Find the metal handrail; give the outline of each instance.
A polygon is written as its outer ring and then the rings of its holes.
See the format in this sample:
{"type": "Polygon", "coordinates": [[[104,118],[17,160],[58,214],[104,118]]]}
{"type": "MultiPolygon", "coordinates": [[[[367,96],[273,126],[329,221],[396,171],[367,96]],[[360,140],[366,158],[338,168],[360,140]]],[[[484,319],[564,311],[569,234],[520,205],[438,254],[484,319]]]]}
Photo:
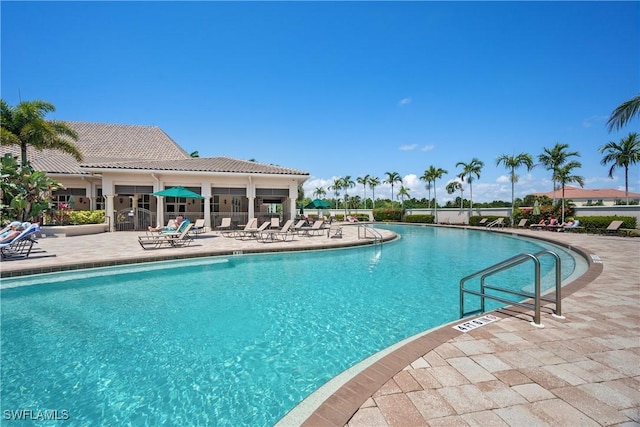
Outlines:
{"type": "Polygon", "coordinates": [[[383,239],[383,237],[381,233],[374,228],[370,227],[369,225],[363,224],[359,224],[358,227],[358,239],[364,238],[368,238],[367,233],[369,232],[374,236],[370,237],[374,239],[374,244],[381,243],[383,239]],[[361,229],[362,231],[362,237],[361,234],[361,229]]]}
{"type": "Polygon", "coordinates": [[[467,276],[460,280],[460,318],[464,317],[465,313],[464,308],[464,294],[468,293],[473,295],[480,296],[481,300],[480,312],[485,313],[485,299],[487,298],[505,303],[512,304],[528,308],[534,310],[534,320],[533,324],[538,327],[544,327],[540,321],[541,300],[555,303],[555,309],[554,316],[562,319],[561,304],[561,260],[558,254],[549,250],[544,250],[533,254],[524,253],[515,256],[467,276]],[[500,287],[485,284],[486,279],[491,276],[500,272],[510,269],[528,261],[534,261],[534,294],[524,292],[520,292],[500,287]],[[555,299],[547,297],[541,295],[540,263],[539,258],[543,255],[550,255],[554,257],[555,261],[555,299]],[[534,298],[534,304],[522,302],[515,302],[511,300],[494,295],[490,295],[486,293],[487,289],[528,298],[534,298]],[[479,276],[481,277],[480,291],[466,289],[464,285],[467,281],[479,276]]]}

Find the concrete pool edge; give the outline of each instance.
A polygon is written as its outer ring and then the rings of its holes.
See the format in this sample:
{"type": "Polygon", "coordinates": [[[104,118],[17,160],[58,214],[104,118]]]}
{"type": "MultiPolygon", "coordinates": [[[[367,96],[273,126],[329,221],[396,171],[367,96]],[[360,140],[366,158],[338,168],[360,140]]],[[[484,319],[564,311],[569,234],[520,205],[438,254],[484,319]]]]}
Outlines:
{"type": "MultiPolygon", "coordinates": [[[[345,374],[360,365],[362,371],[352,374],[350,379],[342,379],[343,384],[331,393],[322,389],[326,385],[330,386],[332,379],[285,415],[276,425],[280,427],[289,426],[345,426],[364,403],[390,379],[419,358],[434,348],[464,333],[451,328],[451,324],[459,323],[459,320],[417,334],[379,352],[340,374],[345,374]],[[312,396],[321,390],[321,394],[329,396],[314,407],[316,399],[312,396]],[[382,353],[383,357],[377,357],[382,353]]],[[[603,272],[603,264],[595,261],[591,256],[591,251],[579,246],[572,245],[543,236],[532,236],[528,234],[519,233],[515,230],[501,230],[502,233],[530,239],[544,241],[571,250],[583,258],[587,264],[587,270],[573,281],[563,286],[563,298],[582,289],[595,280],[603,272]]],[[[528,311],[517,306],[508,306],[490,313],[502,318],[513,317],[528,311]]],[[[490,232],[495,230],[479,230],[475,227],[443,226],[449,228],[462,228],[490,232]]],[[[485,313],[474,317],[464,318],[468,320],[489,314],[485,313]]],[[[556,294],[552,292],[546,295],[556,294]]]]}

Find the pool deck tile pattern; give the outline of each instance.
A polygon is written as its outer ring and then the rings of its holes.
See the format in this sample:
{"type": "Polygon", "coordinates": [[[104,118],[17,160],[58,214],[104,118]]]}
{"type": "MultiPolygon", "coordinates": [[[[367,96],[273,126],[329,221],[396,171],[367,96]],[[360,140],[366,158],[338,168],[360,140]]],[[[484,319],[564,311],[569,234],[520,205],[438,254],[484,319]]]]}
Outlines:
{"type": "MultiPolygon", "coordinates": [[[[495,232],[519,234],[556,241],[582,251],[591,260],[588,272],[563,289],[563,319],[552,317],[549,309],[542,311],[543,328],[533,327],[531,312],[520,308],[506,308],[495,313],[499,320],[464,333],[448,325],[429,331],[381,358],[349,379],[318,406],[291,425],[352,427],[375,426],[639,426],[640,419],[640,238],[504,229],[495,232]]],[[[194,256],[270,250],[317,249],[358,244],[357,227],[346,226],[342,239],[329,239],[324,236],[298,238],[292,242],[266,243],[228,239],[210,231],[189,247],[145,251],[137,244],[136,232],[123,232],[86,236],[41,238],[35,253],[27,260],[3,261],[0,266],[3,276],[62,269],[75,266],[119,264],[156,259],[173,259],[194,256]]]]}

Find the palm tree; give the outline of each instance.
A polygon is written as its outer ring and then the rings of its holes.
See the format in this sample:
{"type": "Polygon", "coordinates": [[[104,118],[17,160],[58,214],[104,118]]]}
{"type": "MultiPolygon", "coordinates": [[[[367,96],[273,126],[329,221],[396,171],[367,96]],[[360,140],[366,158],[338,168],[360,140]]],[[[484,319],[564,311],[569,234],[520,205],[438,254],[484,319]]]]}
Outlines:
{"type": "Polygon", "coordinates": [[[64,152],[71,155],[78,161],[82,161],[82,154],[76,145],[69,140],[78,141],[78,136],[76,132],[63,122],[51,120],[45,120],[44,116],[48,113],[56,110],[53,104],[41,100],[20,102],[16,107],[10,107],[4,100],[0,100],[0,145],[19,145],[21,150],[21,165],[25,166],[28,162],[27,149],[29,145],[38,150],[50,149],[64,152]]]}
{"type": "Polygon", "coordinates": [[[636,96],[627,101],[624,102],[613,111],[606,124],[609,131],[617,130],[626,125],[629,120],[640,113],[640,95],[636,95],[636,96]]]}
{"type": "Polygon", "coordinates": [[[419,177],[419,179],[426,182],[425,188],[428,190],[429,197],[428,200],[428,208],[430,208],[431,198],[431,194],[432,182],[431,184],[432,178],[428,174],[428,170],[425,170],[425,171],[422,176],[419,177]]]}
{"type": "Polygon", "coordinates": [[[432,164],[424,173],[420,179],[426,180],[433,183],[434,195],[435,222],[438,223],[437,210],[437,203],[436,184],[436,180],[442,178],[443,175],[449,172],[441,168],[435,168],[432,164]]]}
{"type": "Polygon", "coordinates": [[[498,157],[496,165],[504,164],[505,168],[510,170],[511,193],[512,193],[510,222],[513,227],[513,220],[515,204],[514,193],[515,184],[518,180],[518,177],[515,172],[521,166],[526,166],[529,172],[534,166],[533,160],[531,155],[526,153],[521,153],[516,156],[512,156],[503,154],[498,157]]]}
{"type": "Polygon", "coordinates": [[[462,196],[463,192],[463,184],[457,181],[451,181],[445,187],[448,194],[453,194],[457,191],[461,191],[460,200],[460,208],[462,211],[463,207],[463,200],[462,196]]]}
{"type": "Polygon", "coordinates": [[[545,147],[542,154],[538,156],[539,162],[548,170],[552,171],[553,193],[553,202],[555,205],[555,197],[557,186],[556,171],[565,164],[570,157],[578,157],[581,155],[576,151],[569,152],[565,151],[569,146],[568,144],[556,143],[553,148],[547,148],[545,147]]]}
{"type": "Polygon", "coordinates": [[[323,198],[326,194],[326,190],[322,187],[316,187],[313,193],[316,198],[323,198]]]}
{"type": "Polygon", "coordinates": [[[338,204],[340,191],[342,188],[342,179],[340,178],[334,178],[333,184],[328,188],[334,191],[334,192],[336,203],[336,211],[338,208],[338,204]]]}
{"type": "Polygon", "coordinates": [[[345,194],[344,198],[345,202],[344,206],[345,208],[345,219],[347,215],[347,202],[349,197],[348,194],[348,189],[351,188],[355,187],[355,182],[350,178],[352,177],[348,175],[342,178],[341,179],[341,188],[345,190],[345,194]]]}
{"type": "Polygon", "coordinates": [[[458,176],[460,179],[465,180],[469,183],[470,189],[470,212],[473,208],[472,189],[472,181],[474,180],[473,176],[480,180],[480,173],[484,163],[477,158],[473,158],[469,163],[458,162],[455,167],[462,166],[463,170],[458,176]]]}
{"type": "Polygon", "coordinates": [[[392,204],[393,206],[394,190],[394,184],[397,182],[401,183],[402,182],[402,178],[400,177],[399,173],[395,172],[385,172],[385,176],[386,174],[388,178],[383,181],[391,185],[391,198],[392,204]]]}
{"type": "Polygon", "coordinates": [[[372,209],[375,209],[375,187],[379,186],[380,184],[380,179],[377,177],[373,176],[369,178],[369,186],[372,190],[372,209]]]}
{"type": "Polygon", "coordinates": [[[576,175],[572,175],[572,170],[581,167],[581,163],[577,161],[572,161],[567,163],[558,169],[556,178],[558,183],[561,185],[562,193],[562,216],[561,220],[564,222],[565,216],[565,188],[566,184],[573,182],[578,183],[582,188],[584,185],[584,178],[576,175]]]}
{"type": "Polygon", "coordinates": [[[401,185],[400,189],[399,189],[397,197],[401,199],[402,207],[404,210],[404,199],[405,197],[410,198],[409,191],[404,185],[401,185]]]}
{"type": "Polygon", "coordinates": [[[358,183],[363,185],[363,190],[364,190],[363,194],[364,204],[364,209],[366,209],[367,208],[366,203],[366,187],[369,183],[370,175],[369,176],[368,174],[363,177],[358,177],[357,180],[358,183]]]}
{"type": "Polygon", "coordinates": [[[640,160],[640,140],[637,133],[629,133],[629,135],[621,140],[619,144],[612,141],[599,148],[600,153],[605,154],[601,161],[602,165],[612,164],[609,170],[609,178],[613,178],[613,172],[618,167],[624,167],[625,173],[625,190],[626,204],[629,205],[628,190],[628,171],[629,165],[637,164],[640,160]]]}

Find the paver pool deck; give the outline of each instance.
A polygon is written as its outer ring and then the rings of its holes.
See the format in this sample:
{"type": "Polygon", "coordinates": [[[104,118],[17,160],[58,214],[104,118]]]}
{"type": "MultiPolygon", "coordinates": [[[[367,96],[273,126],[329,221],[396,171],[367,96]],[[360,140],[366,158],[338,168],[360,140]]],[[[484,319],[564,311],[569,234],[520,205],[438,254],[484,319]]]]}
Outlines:
{"type": "MultiPolygon", "coordinates": [[[[280,421],[279,425],[328,426],[559,426],[640,426],[640,238],[508,229],[494,232],[513,233],[555,241],[585,254],[590,266],[585,274],[563,288],[563,319],[553,318],[546,309],[542,317],[543,329],[531,325],[531,313],[525,310],[508,308],[494,313],[499,319],[464,334],[447,325],[428,331],[383,353],[372,362],[336,379],[311,396],[280,421]]],[[[105,264],[117,264],[194,256],[294,249],[320,249],[358,244],[357,227],[345,225],[342,239],[330,239],[325,236],[301,238],[285,243],[263,243],[225,238],[214,232],[205,233],[187,248],[144,250],[137,243],[138,232],[107,233],[89,236],[41,238],[33,255],[26,260],[2,261],[0,268],[3,276],[105,264]]],[[[392,233],[383,231],[385,238],[392,238],[392,233]]]]}

